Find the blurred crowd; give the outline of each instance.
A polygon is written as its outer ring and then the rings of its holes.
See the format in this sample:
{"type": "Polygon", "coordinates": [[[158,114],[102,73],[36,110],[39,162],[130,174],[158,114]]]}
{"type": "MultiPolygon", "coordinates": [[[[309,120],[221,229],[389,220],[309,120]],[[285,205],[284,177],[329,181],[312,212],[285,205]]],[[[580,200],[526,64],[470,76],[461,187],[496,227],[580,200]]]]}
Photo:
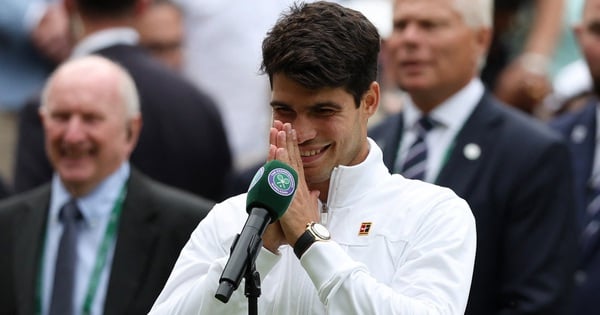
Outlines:
{"type": "MultiPolygon", "coordinates": [[[[216,104],[225,132],[225,138],[221,140],[229,147],[231,163],[227,177],[232,186],[225,187],[221,197],[239,192],[247,182],[238,185],[237,177],[247,178],[243,171],[251,172],[264,161],[270,117],[268,80],[259,71],[261,40],[278,17],[293,1],[262,1],[258,4],[234,1],[149,0],[127,24],[137,31],[137,43],[167,67],[190,82],[216,104]]],[[[563,111],[578,107],[591,89],[591,78],[587,71],[572,29],[580,18],[584,0],[514,1],[495,1],[494,35],[482,73],[483,82],[500,100],[545,121],[563,111]]],[[[24,1],[9,0],[5,9],[0,12],[0,66],[3,70],[0,74],[0,170],[5,191],[20,192],[32,186],[21,186],[18,182],[30,182],[17,164],[24,158],[16,151],[20,144],[19,127],[19,114],[28,102],[37,95],[50,72],[61,62],[71,57],[83,30],[80,17],[68,11],[63,1],[32,0],[24,1]]],[[[402,91],[393,83],[386,68],[385,41],[392,29],[392,0],[337,0],[342,4],[363,12],[379,28],[384,40],[381,61],[381,83],[384,88],[380,114],[370,123],[402,109],[402,91]]],[[[33,185],[41,183],[36,179],[33,185]]]]}

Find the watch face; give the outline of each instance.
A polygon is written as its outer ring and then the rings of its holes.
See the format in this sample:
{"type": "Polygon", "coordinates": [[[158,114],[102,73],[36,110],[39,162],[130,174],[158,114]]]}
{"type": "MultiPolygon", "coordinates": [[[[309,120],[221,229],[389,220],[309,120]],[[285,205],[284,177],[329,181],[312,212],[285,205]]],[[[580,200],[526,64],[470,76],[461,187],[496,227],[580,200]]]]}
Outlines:
{"type": "Polygon", "coordinates": [[[323,225],[316,223],[312,225],[312,229],[315,234],[321,239],[326,240],[330,239],[330,233],[323,225]]]}

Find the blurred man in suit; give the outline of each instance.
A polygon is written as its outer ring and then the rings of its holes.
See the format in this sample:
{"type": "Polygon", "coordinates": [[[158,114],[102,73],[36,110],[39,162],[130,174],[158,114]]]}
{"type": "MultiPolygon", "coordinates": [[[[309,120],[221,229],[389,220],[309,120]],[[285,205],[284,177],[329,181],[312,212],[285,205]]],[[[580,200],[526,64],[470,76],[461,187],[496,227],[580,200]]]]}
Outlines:
{"type": "Polygon", "coordinates": [[[4,314],[146,314],[159,293],[191,232],[212,206],[211,202],[169,187],[148,178],[129,164],[128,159],[136,144],[142,125],[138,97],[134,82],[124,69],[107,59],[95,55],[72,60],[59,67],[49,80],[44,90],[40,112],[45,132],[46,149],[55,172],[51,183],[26,193],[9,198],[0,203],[0,249],[5,257],[0,262],[0,302],[4,314]],[[67,235],[74,236],[70,248],[66,244],[67,235]]]}
{"type": "MultiPolygon", "coordinates": [[[[131,163],[151,177],[162,182],[214,200],[219,200],[224,196],[225,179],[231,168],[231,158],[229,146],[219,111],[213,101],[186,81],[177,73],[164,66],[141,47],[137,46],[139,36],[133,27],[136,18],[146,10],[149,0],[64,0],[76,34],[77,42],[71,57],[96,53],[117,62],[125,67],[134,79],[140,95],[144,124],[138,144],[131,157],[131,163]]],[[[20,124],[15,177],[15,190],[24,191],[50,180],[51,169],[43,152],[42,132],[37,112],[38,104],[31,104],[23,111],[20,124]]]]}
{"type": "Polygon", "coordinates": [[[600,84],[600,0],[587,0],[584,6],[582,22],[575,27],[575,32],[590,72],[593,84],[593,96],[589,97],[587,103],[579,110],[565,114],[551,122],[551,126],[562,133],[569,144],[572,156],[572,164],[575,177],[575,187],[578,204],[578,232],[581,251],[578,262],[578,269],[575,274],[574,310],[570,314],[578,315],[593,314],[598,312],[598,295],[600,291],[600,198],[600,147],[598,143],[600,128],[598,122],[600,112],[599,108],[600,84]]]}
{"type": "Polygon", "coordinates": [[[574,201],[569,152],[564,142],[546,126],[499,102],[483,86],[478,74],[491,38],[492,0],[397,0],[394,9],[392,34],[388,40],[391,67],[395,81],[408,95],[402,112],[387,119],[370,131],[370,135],[383,147],[385,162],[389,169],[408,177],[419,175],[423,180],[451,188],[468,202],[475,215],[477,226],[477,251],[474,273],[466,315],[517,314],[566,314],[576,254],[574,201]],[[421,157],[418,164],[415,157],[421,157]]]}

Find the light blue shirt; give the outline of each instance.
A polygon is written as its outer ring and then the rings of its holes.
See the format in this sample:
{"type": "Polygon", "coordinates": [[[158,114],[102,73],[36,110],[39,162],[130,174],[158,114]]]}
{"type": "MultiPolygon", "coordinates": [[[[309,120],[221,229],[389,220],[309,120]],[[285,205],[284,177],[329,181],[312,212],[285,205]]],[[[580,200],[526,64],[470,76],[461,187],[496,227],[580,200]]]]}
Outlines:
{"type": "MultiPolygon", "coordinates": [[[[97,253],[104,238],[109,219],[118,197],[130,174],[130,162],[124,162],[119,169],[104,180],[91,193],[77,199],[77,203],[82,213],[85,223],[78,236],[77,253],[77,262],[74,289],[74,306],[75,314],[81,314],[83,305],[94,266],[96,262],[97,253]]],[[[59,210],[72,198],[60,180],[59,176],[55,173],[52,180],[52,184],[49,213],[42,266],[42,314],[48,314],[54,277],[54,268],[63,227],[58,218],[59,210]]],[[[116,240],[116,237],[108,248],[107,261],[102,271],[92,306],[92,314],[103,314],[104,305],[116,240]]]]}

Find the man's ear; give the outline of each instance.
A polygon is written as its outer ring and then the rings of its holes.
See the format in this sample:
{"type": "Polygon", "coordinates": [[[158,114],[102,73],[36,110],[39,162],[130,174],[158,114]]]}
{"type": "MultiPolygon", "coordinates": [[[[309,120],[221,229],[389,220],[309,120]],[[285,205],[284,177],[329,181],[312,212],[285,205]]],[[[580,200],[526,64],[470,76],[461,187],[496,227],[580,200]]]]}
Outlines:
{"type": "Polygon", "coordinates": [[[369,115],[367,116],[370,117],[377,112],[380,100],[380,87],[378,82],[373,81],[367,91],[363,96],[363,100],[362,100],[365,112],[369,115]]]}
{"type": "Polygon", "coordinates": [[[141,115],[139,115],[135,117],[130,119],[127,124],[126,129],[126,137],[127,141],[131,144],[132,150],[136,145],[140,135],[142,126],[142,119],[141,115]]]}

